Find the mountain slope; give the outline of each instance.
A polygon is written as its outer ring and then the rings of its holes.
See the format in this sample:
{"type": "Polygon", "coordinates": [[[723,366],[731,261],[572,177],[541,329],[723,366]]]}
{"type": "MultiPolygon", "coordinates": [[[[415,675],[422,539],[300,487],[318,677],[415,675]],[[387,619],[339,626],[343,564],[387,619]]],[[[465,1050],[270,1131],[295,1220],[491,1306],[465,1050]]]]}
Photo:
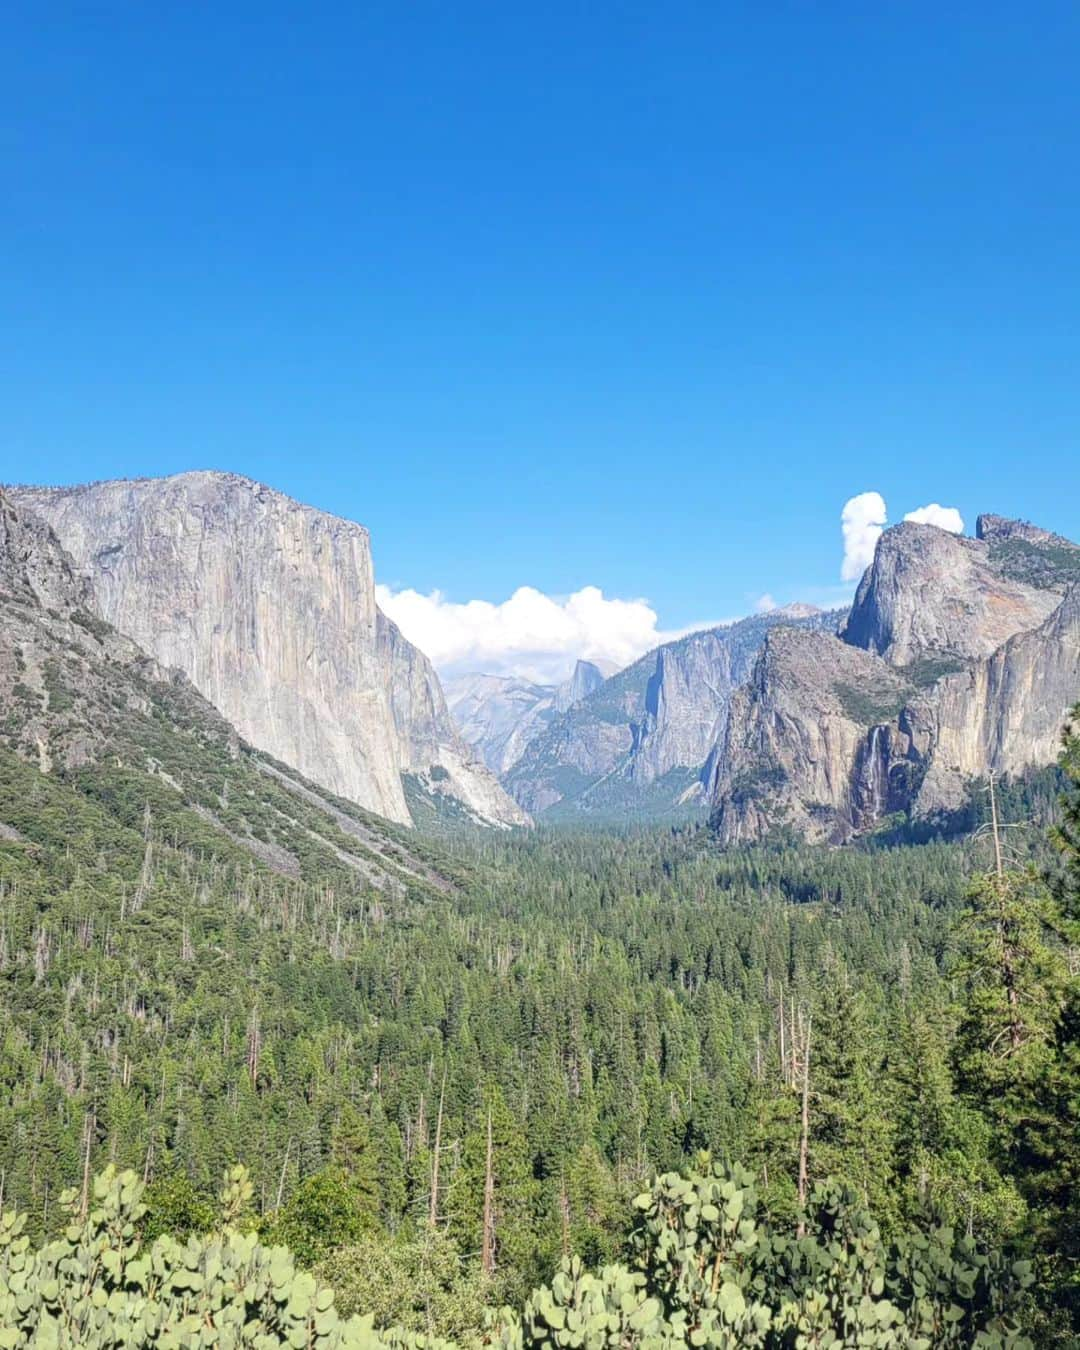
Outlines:
{"type": "Polygon", "coordinates": [[[1020,581],[1006,572],[985,540],[961,537],[931,525],[904,522],[882,534],[872,564],[862,578],[843,636],[847,643],[884,656],[892,665],[906,666],[925,657],[967,659],[987,656],[1015,633],[1035,628],[1055,609],[1059,599],[1054,590],[1020,581]]]}
{"type": "Polygon", "coordinates": [[[521,757],[527,747],[554,719],[597,689],[616,667],[578,659],[571,677],[560,684],[541,684],[520,678],[483,674],[470,674],[451,679],[446,685],[448,704],[463,739],[480,754],[491,771],[500,776],[508,772],[521,757]]]}
{"type": "MultiPolygon", "coordinates": [[[[53,798],[87,799],[119,826],[141,829],[148,842],[161,835],[225,863],[304,882],[335,883],[344,891],[446,890],[453,870],[443,867],[439,853],[380,818],[332,796],[273,759],[252,749],[178,671],[167,671],[93,611],[93,597],[50,529],[0,493],[0,754],[25,761],[60,786],[48,789],[53,798]]],[[[24,795],[8,797],[0,808],[0,822],[20,836],[33,835],[33,804],[24,795]]],[[[9,765],[7,780],[25,779],[9,765]]]]}
{"type": "Polygon", "coordinates": [[[760,645],[769,629],[785,624],[834,630],[841,615],[820,613],[800,606],[755,616],[726,627],[697,632],[656,649],[609,679],[535,738],[503,782],[530,813],[549,812],[559,818],[621,819],[634,816],[661,817],[685,809],[700,809],[705,796],[703,769],[724,727],[731,693],[747,678],[760,645]]]}
{"type": "Polygon", "coordinates": [[[409,823],[402,773],[446,773],[446,792],[459,795],[482,824],[522,824],[525,817],[462,745],[446,710],[436,676],[426,658],[387,628],[377,608],[368,532],[357,524],[308,507],[237,475],[195,471],[168,478],[108,482],[61,489],[15,488],[9,495],[49,522],[78,567],[88,573],[102,616],[166,666],[180,669],[246,739],[337,795],[399,823],[409,823]]]}
{"type": "Polygon", "coordinates": [[[756,838],[778,826],[790,826],[811,838],[843,841],[898,813],[915,820],[944,819],[964,806],[974,782],[995,775],[1017,774],[1055,762],[1062,722],[1080,692],[1080,550],[1068,541],[1020,522],[984,515],[976,539],[963,539],[931,526],[906,523],[885,532],[859,588],[851,616],[839,638],[820,638],[809,652],[778,634],[767,642],[746,689],[733,698],[729,727],[713,761],[709,790],[719,835],[727,842],[756,838]]]}

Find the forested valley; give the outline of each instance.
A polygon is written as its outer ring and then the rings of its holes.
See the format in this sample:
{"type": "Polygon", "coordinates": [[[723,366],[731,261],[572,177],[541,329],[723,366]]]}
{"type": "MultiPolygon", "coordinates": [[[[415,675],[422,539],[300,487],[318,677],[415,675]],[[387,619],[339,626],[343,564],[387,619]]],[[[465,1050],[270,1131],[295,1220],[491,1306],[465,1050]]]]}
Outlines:
{"type": "MultiPolygon", "coordinates": [[[[1073,732],[1058,773],[998,785],[996,834],[985,787],[973,791],[969,834],[913,844],[885,836],[848,849],[811,848],[782,837],[753,848],[719,850],[706,827],[458,838],[430,847],[445,883],[375,889],[322,853],[287,878],[205,831],[154,779],[107,769],[45,776],[7,750],[0,757],[0,994],[3,1000],[0,1208],[23,1216],[0,1234],[0,1263],[43,1251],[108,1248],[112,1214],[132,1242],[197,1246],[202,1234],[257,1232],[262,1250],[292,1252],[277,1289],[334,1288],[338,1315],[365,1314],[393,1337],[565,1344],[872,1345],[1048,1343],[1076,1335],[1078,1215],[1080,748],[1073,732]]],[[[330,1345],[354,1343],[311,1292],[330,1345]]],[[[305,1298],[294,1335],[288,1344],[318,1343],[305,1298]]]]}

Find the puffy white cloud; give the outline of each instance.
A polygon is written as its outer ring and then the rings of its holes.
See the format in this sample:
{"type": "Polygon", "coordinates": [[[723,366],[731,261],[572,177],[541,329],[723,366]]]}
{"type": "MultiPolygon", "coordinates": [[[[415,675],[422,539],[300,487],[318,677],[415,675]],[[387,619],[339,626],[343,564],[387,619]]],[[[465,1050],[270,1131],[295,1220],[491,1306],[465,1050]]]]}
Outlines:
{"type": "Polygon", "coordinates": [[[777,608],[777,603],[774,597],[770,593],[766,592],[759,596],[755,605],[755,611],[760,614],[767,613],[777,608]]]}
{"type": "Polygon", "coordinates": [[[906,513],[903,520],[919,523],[930,524],[953,533],[963,534],[965,526],[959,510],[953,507],[944,507],[935,502],[906,513]]]}
{"type": "Polygon", "coordinates": [[[872,560],[877,542],[887,522],[886,503],[879,492],[869,491],[854,496],[845,503],[841,517],[844,553],[841,571],[841,579],[848,582],[858,580],[872,560]]]}
{"type": "Polygon", "coordinates": [[[396,591],[381,585],[376,587],[378,605],[445,674],[472,671],[516,674],[545,682],[564,678],[577,658],[609,661],[621,668],[654,647],[680,634],[660,630],[656,613],[646,600],[608,598],[596,586],[587,586],[564,598],[551,597],[530,586],[521,586],[501,604],[482,600],[451,602],[439,590],[426,595],[412,589],[396,591]]]}
{"type": "MultiPolygon", "coordinates": [[[[881,493],[871,491],[859,494],[849,499],[843,509],[841,519],[844,548],[841,577],[844,582],[857,581],[872,561],[876,545],[887,522],[887,508],[881,493]]],[[[919,523],[930,524],[954,533],[963,534],[965,526],[959,510],[954,507],[944,507],[937,503],[931,503],[904,514],[903,520],[919,523]]]]}

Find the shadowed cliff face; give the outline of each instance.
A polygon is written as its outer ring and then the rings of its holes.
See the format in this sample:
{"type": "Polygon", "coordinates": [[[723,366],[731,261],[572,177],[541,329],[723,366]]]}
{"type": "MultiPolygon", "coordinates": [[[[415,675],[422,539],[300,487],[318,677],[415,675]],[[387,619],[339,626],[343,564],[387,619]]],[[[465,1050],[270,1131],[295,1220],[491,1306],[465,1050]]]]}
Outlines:
{"type": "Polygon", "coordinates": [[[879,542],[872,565],[862,579],[844,634],[845,641],[883,656],[893,665],[906,666],[923,658],[950,655],[966,659],[987,656],[1015,633],[1036,628],[1056,607],[1061,597],[1054,592],[1024,583],[1005,574],[986,541],[963,538],[933,526],[907,522],[886,532],[879,542]]]}
{"type": "Polygon", "coordinates": [[[417,765],[419,739],[436,744],[429,725],[442,717],[447,752],[461,754],[455,780],[489,808],[484,817],[498,823],[520,823],[521,815],[456,740],[431,667],[402,640],[381,645],[368,534],[361,526],[310,508],[237,475],[196,472],[170,478],[101,483],[72,489],[16,489],[12,496],[48,521],[78,566],[88,573],[101,615],[166,666],[178,668],[248,740],[328,789],[394,821],[409,822],[401,774],[417,765]],[[426,684],[432,687],[395,716],[394,691],[426,684]],[[428,730],[411,725],[412,708],[428,730]]]}
{"type": "Polygon", "coordinates": [[[789,824],[810,838],[842,842],[898,811],[919,820],[962,808],[973,780],[1048,765],[1056,758],[1061,724],[1080,692],[1080,551],[1070,542],[1023,523],[981,516],[979,540],[962,539],[930,526],[907,523],[884,533],[840,639],[771,634],[746,687],[733,696],[727,733],[714,756],[709,788],[720,835],[728,841],[756,838],[777,826],[789,824]]]}
{"type": "Polygon", "coordinates": [[[765,636],[773,628],[789,625],[835,632],[840,615],[798,606],[751,617],[729,626],[697,632],[657,648],[607,680],[534,737],[504,780],[515,797],[533,814],[557,807],[560,817],[624,818],[638,815],[663,818],[680,809],[700,811],[705,802],[711,752],[725,729],[731,695],[748,677],[765,636]]]}
{"type": "Polygon", "coordinates": [[[615,669],[612,665],[605,670],[594,662],[578,660],[570,677],[559,684],[542,684],[519,677],[474,673],[451,678],[444,684],[451,713],[464,740],[476,750],[491,771],[500,776],[508,772],[521,758],[529,744],[557,717],[594,692],[615,669]]]}

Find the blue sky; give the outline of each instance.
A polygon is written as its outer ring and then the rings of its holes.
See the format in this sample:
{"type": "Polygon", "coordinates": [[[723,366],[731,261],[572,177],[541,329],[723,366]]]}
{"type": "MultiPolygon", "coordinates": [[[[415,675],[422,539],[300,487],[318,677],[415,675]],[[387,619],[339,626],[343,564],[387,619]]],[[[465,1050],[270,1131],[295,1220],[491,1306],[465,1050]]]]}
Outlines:
{"type": "Polygon", "coordinates": [[[856,492],[880,491],[893,518],[932,501],[958,507],[970,527],[981,508],[1025,516],[1080,537],[1080,10],[1073,4],[776,4],[566,5],[17,4],[7,12],[0,75],[5,94],[0,264],[0,479],[57,482],[214,466],[243,472],[369,525],[384,584],[498,603],[523,584],[555,597],[597,586],[608,596],[650,598],[660,631],[747,611],[759,596],[823,596],[840,583],[840,508],[856,492]]]}

